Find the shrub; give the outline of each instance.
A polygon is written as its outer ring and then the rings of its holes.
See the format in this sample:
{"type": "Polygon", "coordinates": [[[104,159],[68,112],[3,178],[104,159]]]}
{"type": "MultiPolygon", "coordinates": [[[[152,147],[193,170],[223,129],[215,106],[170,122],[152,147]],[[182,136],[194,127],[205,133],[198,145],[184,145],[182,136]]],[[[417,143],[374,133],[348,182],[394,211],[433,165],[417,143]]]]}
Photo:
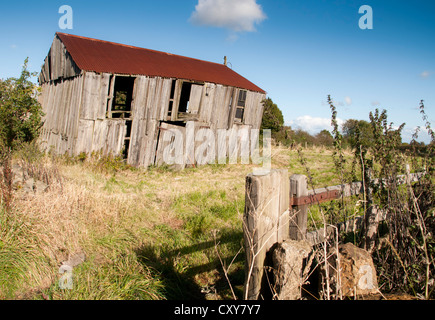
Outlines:
{"type": "Polygon", "coordinates": [[[42,126],[41,120],[43,115],[42,108],[36,98],[38,89],[29,79],[35,73],[30,73],[27,69],[28,57],[24,63],[20,78],[9,78],[5,80],[0,80],[0,163],[3,167],[3,173],[0,180],[2,192],[2,202],[8,212],[11,204],[12,194],[12,177],[10,160],[12,153],[20,148],[24,143],[34,141],[38,136],[39,130],[42,126]]]}
{"type": "MultiPolygon", "coordinates": [[[[365,183],[364,198],[365,202],[364,211],[364,227],[360,235],[361,241],[359,245],[372,252],[378,271],[379,281],[385,292],[400,290],[427,299],[432,298],[435,285],[433,281],[434,267],[435,242],[433,236],[435,231],[434,206],[434,177],[435,135],[424,111],[424,105],[422,100],[420,108],[426,128],[432,139],[431,144],[419,153],[413,152],[405,156],[402,150],[401,133],[404,123],[396,130],[392,123],[388,123],[387,110],[371,112],[369,126],[356,124],[352,135],[351,146],[354,153],[354,163],[351,176],[361,177],[365,183]],[[376,206],[386,213],[386,219],[382,225],[384,234],[383,241],[379,241],[379,228],[377,238],[372,238],[368,232],[373,220],[371,206],[376,206]],[[413,185],[409,182],[402,186],[398,180],[397,176],[421,168],[425,171],[423,177],[417,184],[413,185]],[[375,177],[380,183],[374,184],[375,177]],[[361,172],[355,172],[358,167],[361,172]],[[410,168],[411,163],[415,168],[410,168]]],[[[342,177],[346,177],[342,154],[343,136],[338,132],[335,120],[336,112],[332,100],[328,97],[333,114],[335,155],[335,164],[342,177]]],[[[416,145],[415,140],[411,145],[416,145]]]]}

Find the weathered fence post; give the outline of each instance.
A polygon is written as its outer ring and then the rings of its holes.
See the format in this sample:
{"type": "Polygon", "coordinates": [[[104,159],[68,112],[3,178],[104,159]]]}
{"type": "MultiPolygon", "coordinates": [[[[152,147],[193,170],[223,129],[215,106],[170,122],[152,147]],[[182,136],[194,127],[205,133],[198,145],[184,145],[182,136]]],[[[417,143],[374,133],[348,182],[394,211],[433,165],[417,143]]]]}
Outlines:
{"type": "MultiPolygon", "coordinates": [[[[365,173],[365,199],[367,203],[367,208],[365,213],[364,222],[364,234],[365,240],[363,244],[363,248],[371,253],[374,248],[377,235],[379,220],[379,211],[377,206],[373,202],[373,182],[372,171],[368,168],[365,173]]],[[[382,181],[379,182],[382,183],[382,181]]]]}
{"type": "MultiPolygon", "coordinates": [[[[306,238],[307,228],[308,205],[292,205],[292,209],[290,213],[290,228],[289,226],[290,239],[295,240],[303,240],[306,238]]],[[[298,198],[304,197],[308,196],[307,179],[306,175],[293,174],[290,179],[290,202],[293,203],[293,199],[298,198]]]]}
{"type": "Polygon", "coordinates": [[[262,284],[264,280],[264,265],[267,253],[277,242],[281,242],[289,238],[289,179],[287,170],[272,170],[263,174],[251,174],[246,177],[246,189],[245,210],[243,222],[244,226],[244,239],[246,256],[245,267],[245,286],[244,299],[249,300],[257,300],[261,296],[262,284]]]}

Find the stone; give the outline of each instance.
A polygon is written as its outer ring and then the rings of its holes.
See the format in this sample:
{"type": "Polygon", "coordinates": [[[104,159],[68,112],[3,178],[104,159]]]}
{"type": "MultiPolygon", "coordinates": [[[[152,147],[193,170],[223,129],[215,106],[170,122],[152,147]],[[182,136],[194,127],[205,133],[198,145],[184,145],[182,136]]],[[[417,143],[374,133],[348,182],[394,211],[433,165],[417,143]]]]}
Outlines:
{"type": "Polygon", "coordinates": [[[44,182],[35,179],[26,175],[21,167],[17,165],[13,165],[13,180],[12,185],[15,190],[20,190],[26,193],[33,193],[40,194],[44,193],[49,189],[49,185],[44,182]]]}
{"type": "Polygon", "coordinates": [[[85,262],[86,261],[86,257],[85,253],[81,252],[80,252],[68,257],[70,258],[66,261],[62,262],[62,265],[71,267],[72,268],[73,268],[85,262]]]}
{"type": "Polygon", "coordinates": [[[273,258],[273,269],[275,290],[277,295],[278,300],[297,300],[301,299],[301,288],[304,282],[303,275],[304,262],[309,256],[312,251],[310,243],[304,240],[300,241],[291,240],[287,240],[278,244],[273,253],[272,260],[273,258]]]}
{"type": "Polygon", "coordinates": [[[35,193],[43,193],[47,192],[47,191],[49,187],[47,184],[41,181],[37,180],[34,185],[33,189],[35,193]]]}
{"type": "MultiPolygon", "coordinates": [[[[338,245],[339,259],[339,264],[340,272],[337,274],[338,265],[336,248],[330,248],[328,254],[329,270],[329,278],[330,294],[338,299],[341,291],[342,298],[374,294],[379,292],[376,271],[371,254],[367,251],[356,246],[351,243],[338,245]]],[[[320,279],[321,291],[325,290],[326,278],[326,269],[323,262],[321,265],[320,279]]]]}

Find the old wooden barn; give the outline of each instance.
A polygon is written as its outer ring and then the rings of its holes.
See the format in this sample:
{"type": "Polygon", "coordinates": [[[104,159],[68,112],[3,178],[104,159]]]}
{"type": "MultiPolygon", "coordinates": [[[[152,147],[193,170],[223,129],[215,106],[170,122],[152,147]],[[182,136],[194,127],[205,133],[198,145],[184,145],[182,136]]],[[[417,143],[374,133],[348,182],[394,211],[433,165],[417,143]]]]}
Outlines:
{"type": "Polygon", "coordinates": [[[244,128],[259,129],[261,124],[265,91],[232,70],[225,64],[219,64],[162,52],[61,33],[57,33],[43,65],[39,78],[39,82],[42,89],[40,100],[45,113],[44,124],[40,140],[43,148],[62,154],[78,155],[82,153],[100,153],[104,155],[123,155],[131,165],[145,167],[162,164],[161,154],[166,142],[162,141],[162,132],[174,127],[186,133],[186,123],[197,128],[209,128],[215,132],[220,129],[244,128]]]}

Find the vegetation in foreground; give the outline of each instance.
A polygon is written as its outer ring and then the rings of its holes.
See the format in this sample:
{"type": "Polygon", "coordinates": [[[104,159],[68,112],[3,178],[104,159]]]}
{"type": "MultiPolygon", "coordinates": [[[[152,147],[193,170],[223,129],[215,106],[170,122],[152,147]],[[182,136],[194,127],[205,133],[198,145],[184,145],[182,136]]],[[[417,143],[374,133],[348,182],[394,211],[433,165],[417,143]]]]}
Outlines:
{"type": "MultiPolygon", "coordinates": [[[[227,269],[235,294],[242,297],[244,274],[243,229],[242,224],[245,196],[245,176],[253,171],[254,166],[230,165],[215,165],[175,172],[165,168],[152,168],[148,170],[129,168],[113,159],[79,159],[41,155],[34,145],[30,145],[13,160],[29,177],[33,174],[44,176],[49,188],[44,192],[31,192],[18,186],[9,213],[1,212],[0,266],[1,270],[0,287],[1,298],[48,299],[232,299],[233,295],[223,273],[223,266],[227,269]],[[59,267],[69,256],[81,252],[86,253],[86,261],[75,268],[73,274],[74,290],[60,290],[59,285],[59,267]]],[[[303,172],[296,151],[275,147],[273,165],[277,168],[287,167],[290,172],[303,172]]],[[[332,151],[320,148],[306,151],[309,157],[330,166],[332,151]]],[[[333,173],[325,171],[318,174],[319,181],[326,185],[339,184],[333,173]]]]}
{"type": "MultiPolygon", "coordinates": [[[[1,118],[11,120],[1,122],[0,133],[2,153],[0,224],[0,299],[232,299],[241,297],[244,279],[242,219],[245,197],[245,176],[253,171],[253,166],[231,165],[213,165],[176,172],[163,168],[137,169],[128,167],[121,159],[80,158],[62,157],[41,154],[33,141],[40,126],[41,110],[32,96],[34,88],[27,80],[30,75],[24,67],[21,78],[0,82],[1,118]],[[59,272],[61,264],[78,253],[86,255],[85,261],[74,268],[72,274],[72,289],[61,289],[59,281],[65,276],[59,272]],[[13,172],[22,178],[14,181],[13,172]],[[16,107],[17,114],[9,114],[16,107]]],[[[382,291],[402,290],[421,298],[433,298],[434,250],[434,186],[434,135],[421,104],[421,110],[426,128],[432,137],[431,145],[413,150],[417,144],[401,150],[400,131],[388,124],[386,111],[371,113],[369,128],[359,121],[343,135],[338,129],[333,101],[329,99],[332,112],[333,132],[323,135],[328,141],[329,148],[316,146],[301,149],[293,139],[293,148],[275,146],[271,155],[274,168],[288,168],[290,173],[303,173],[309,175],[311,187],[317,188],[362,180],[370,182],[369,171],[375,176],[386,179],[387,183],[374,190],[369,204],[366,191],[363,199],[312,207],[310,219],[314,226],[341,221],[353,215],[366,215],[370,203],[389,211],[389,218],[382,226],[388,243],[374,252],[382,291]],[[406,164],[411,164],[411,170],[427,170],[426,179],[411,188],[397,186],[394,176],[405,172],[406,164]]],[[[277,140],[283,132],[276,105],[269,99],[271,108],[273,132],[277,140]]],[[[364,245],[359,235],[353,235],[351,241],[364,245]]]]}

